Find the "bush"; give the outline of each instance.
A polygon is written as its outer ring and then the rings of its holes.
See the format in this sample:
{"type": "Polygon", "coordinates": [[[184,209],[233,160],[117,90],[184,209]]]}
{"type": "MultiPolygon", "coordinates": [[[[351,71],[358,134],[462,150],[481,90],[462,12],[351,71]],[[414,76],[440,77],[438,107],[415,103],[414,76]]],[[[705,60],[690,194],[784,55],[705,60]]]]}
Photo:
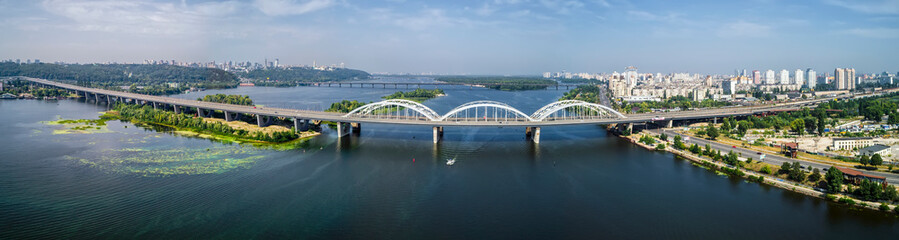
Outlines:
{"type": "Polygon", "coordinates": [[[838,202],[843,203],[849,205],[854,205],[857,203],[852,199],[844,197],[843,197],[839,199],[838,202]]]}
{"type": "Polygon", "coordinates": [[[666,146],[665,144],[661,143],[657,145],[656,145],[655,149],[658,150],[665,150],[666,146]]]}
{"type": "Polygon", "coordinates": [[[897,214],[899,214],[899,206],[897,206],[893,208],[893,212],[897,214]]]}
{"type": "Polygon", "coordinates": [[[881,203],[880,207],[879,205],[879,210],[884,211],[888,211],[890,210],[889,206],[885,203],[881,203]]]}
{"type": "Polygon", "coordinates": [[[766,165],[762,167],[760,171],[761,172],[765,174],[769,174],[769,175],[773,173],[772,169],[767,165],[766,165]]]}
{"type": "Polygon", "coordinates": [[[830,201],[837,201],[837,199],[836,195],[830,194],[826,194],[825,196],[825,200],[826,199],[830,201]]]}

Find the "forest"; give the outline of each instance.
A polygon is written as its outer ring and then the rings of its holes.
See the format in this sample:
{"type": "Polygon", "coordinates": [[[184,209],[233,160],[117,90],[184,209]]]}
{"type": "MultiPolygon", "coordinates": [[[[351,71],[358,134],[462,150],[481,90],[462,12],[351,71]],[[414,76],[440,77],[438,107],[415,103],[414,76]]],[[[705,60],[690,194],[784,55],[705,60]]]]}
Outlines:
{"type": "Polygon", "coordinates": [[[592,103],[600,103],[600,96],[601,92],[599,88],[595,85],[581,85],[565,93],[559,100],[579,100],[592,103]]]}
{"type": "Polygon", "coordinates": [[[11,62],[2,62],[0,66],[0,77],[11,76],[23,76],[46,79],[75,84],[81,86],[117,90],[125,89],[130,92],[154,95],[161,95],[179,93],[192,87],[210,89],[237,87],[238,79],[236,75],[223,70],[211,68],[197,68],[168,65],[122,64],[51,64],[45,63],[19,64],[11,62]]]}
{"type": "Polygon", "coordinates": [[[257,141],[277,143],[291,141],[300,137],[293,130],[275,132],[267,134],[257,131],[250,132],[240,129],[234,129],[227,125],[217,122],[212,123],[205,121],[201,118],[185,114],[177,114],[167,111],[154,109],[149,106],[143,106],[128,104],[117,104],[114,109],[118,112],[119,117],[123,120],[134,121],[134,120],[169,125],[193,130],[194,131],[236,137],[242,139],[248,139],[257,141]]]}
{"type": "Polygon", "coordinates": [[[235,95],[217,94],[212,95],[207,95],[201,98],[196,99],[199,101],[211,102],[238,105],[252,106],[253,102],[249,96],[243,95],[235,95]]]}
{"type": "Polygon", "coordinates": [[[419,88],[412,91],[402,92],[404,91],[399,91],[387,96],[381,98],[388,99],[403,99],[415,101],[420,102],[443,95],[445,94],[443,90],[439,89],[423,89],[419,88]]]}
{"type": "Polygon", "coordinates": [[[368,104],[363,102],[359,102],[355,100],[349,101],[351,100],[341,100],[343,101],[332,103],[331,106],[327,109],[324,111],[328,112],[332,112],[347,113],[353,110],[366,104],[368,104]]]}
{"type": "Polygon", "coordinates": [[[256,86],[264,86],[287,87],[295,86],[299,83],[318,82],[326,82],[352,80],[362,80],[370,78],[370,74],[364,71],[352,69],[340,68],[334,69],[333,71],[319,70],[308,67],[290,67],[288,68],[260,69],[238,73],[240,77],[253,79],[256,86]]]}
{"type": "Polygon", "coordinates": [[[545,89],[549,86],[554,86],[558,84],[557,82],[553,80],[535,77],[516,77],[494,76],[446,76],[444,77],[438,77],[434,80],[442,82],[475,85],[482,85],[490,89],[508,91],[531,90],[538,90],[545,89]]]}

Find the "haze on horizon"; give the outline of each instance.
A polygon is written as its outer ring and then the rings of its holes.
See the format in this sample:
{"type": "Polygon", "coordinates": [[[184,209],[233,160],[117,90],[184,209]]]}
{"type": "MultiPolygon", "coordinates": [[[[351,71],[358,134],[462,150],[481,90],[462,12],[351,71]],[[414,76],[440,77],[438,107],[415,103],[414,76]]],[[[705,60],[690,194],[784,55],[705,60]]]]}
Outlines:
{"type": "Polygon", "coordinates": [[[736,69],[781,69],[814,68],[823,73],[838,67],[855,67],[861,74],[899,71],[899,0],[811,0],[786,2],[769,0],[731,1],[525,0],[491,0],[487,1],[335,0],[176,1],[158,0],[116,1],[55,0],[31,1],[0,0],[0,59],[40,59],[45,62],[141,62],[145,59],[187,61],[261,61],[278,57],[283,64],[339,64],[372,72],[426,72],[456,74],[538,74],[545,71],[600,72],[622,71],[629,64],[648,72],[731,73],[736,69]]]}

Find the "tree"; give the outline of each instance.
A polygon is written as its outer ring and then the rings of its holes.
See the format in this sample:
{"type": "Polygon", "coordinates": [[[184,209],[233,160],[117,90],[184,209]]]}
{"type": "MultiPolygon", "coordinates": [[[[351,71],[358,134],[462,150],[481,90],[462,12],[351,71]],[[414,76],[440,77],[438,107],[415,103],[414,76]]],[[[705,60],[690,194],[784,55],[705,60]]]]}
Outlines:
{"type": "Polygon", "coordinates": [[[667,141],[668,140],[668,136],[664,133],[662,133],[659,135],[659,139],[663,141],[667,141]]]}
{"type": "Polygon", "coordinates": [[[781,173],[789,173],[792,167],[792,165],[788,162],[784,162],[780,168],[778,172],[781,173]]]}
{"type": "Polygon", "coordinates": [[[762,167],[760,171],[765,174],[772,174],[773,172],[771,168],[767,165],[766,165],[762,167]]]}
{"type": "Polygon", "coordinates": [[[797,133],[797,135],[802,135],[804,131],[805,127],[805,123],[803,119],[794,119],[790,124],[790,126],[791,130],[797,133]]]}
{"type": "Polygon", "coordinates": [[[806,177],[804,173],[801,169],[801,167],[799,163],[794,161],[790,169],[789,178],[795,181],[800,182],[804,181],[806,177]]]}
{"type": "Polygon", "coordinates": [[[686,148],[685,144],[682,141],[682,139],[680,135],[675,135],[674,140],[673,146],[677,149],[682,150],[686,148]]]}
{"type": "Polygon", "coordinates": [[[842,187],[843,180],[843,176],[842,172],[835,167],[830,167],[825,175],[825,179],[827,183],[828,189],[829,192],[836,193],[841,191],[842,187]]]}
{"type": "Polygon", "coordinates": [[[812,182],[817,182],[822,177],[818,169],[816,168],[814,168],[811,175],[808,176],[808,180],[812,182]]]}
{"type": "Polygon", "coordinates": [[[737,122],[737,132],[740,137],[744,136],[748,130],[752,127],[752,123],[750,121],[744,120],[742,120],[737,122]]]}
{"type": "Polygon", "coordinates": [[[707,131],[706,129],[706,134],[710,139],[715,140],[719,135],[719,133],[716,127],[710,123],[709,124],[707,131]]]}
{"type": "Polygon", "coordinates": [[[826,124],[825,122],[826,118],[823,112],[820,112],[818,116],[817,117],[817,129],[818,135],[823,135],[826,129],[826,124]]]}
{"type": "Polygon", "coordinates": [[[871,158],[869,162],[871,165],[876,167],[877,166],[881,165],[883,162],[883,160],[880,154],[874,154],[871,158]]]}
{"type": "Polygon", "coordinates": [[[862,155],[859,159],[859,163],[863,164],[865,166],[869,164],[870,160],[870,158],[866,155],[862,155]]]}

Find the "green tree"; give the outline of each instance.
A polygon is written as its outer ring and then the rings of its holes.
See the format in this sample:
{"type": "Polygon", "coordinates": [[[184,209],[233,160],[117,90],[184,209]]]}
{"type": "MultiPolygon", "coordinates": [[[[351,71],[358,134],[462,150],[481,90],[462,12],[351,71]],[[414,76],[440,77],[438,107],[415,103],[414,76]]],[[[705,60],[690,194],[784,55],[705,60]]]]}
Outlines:
{"type": "Polygon", "coordinates": [[[667,141],[668,137],[665,133],[661,133],[658,138],[663,141],[667,141]]]}
{"type": "Polygon", "coordinates": [[[820,180],[822,176],[817,168],[814,168],[811,175],[808,176],[808,180],[812,182],[816,182],[820,180]]]}
{"type": "Polygon", "coordinates": [[[862,155],[859,159],[859,163],[860,163],[865,166],[869,164],[870,160],[869,156],[865,155],[862,155]]]}
{"type": "Polygon", "coordinates": [[[765,174],[769,174],[769,175],[773,173],[772,169],[767,165],[766,165],[762,167],[760,171],[765,174]]]}
{"type": "Polygon", "coordinates": [[[883,160],[880,154],[875,154],[871,157],[870,162],[870,164],[875,167],[881,165],[883,162],[883,160]]]}
{"type": "Polygon", "coordinates": [[[803,119],[794,119],[790,124],[790,126],[791,130],[797,133],[797,135],[802,135],[804,131],[805,127],[805,123],[803,119]]]}
{"type": "Polygon", "coordinates": [[[835,167],[830,167],[825,175],[825,179],[827,183],[828,188],[827,190],[832,193],[837,193],[841,191],[842,187],[843,180],[843,176],[842,172],[835,167]]]}
{"type": "Polygon", "coordinates": [[[792,168],[792,165],[788,162],[783,162],[783,163],[778,172],[781,173],[789,173],[792,168]]]}
{"type": "Polygon", "coordinates": [[[682,150],[686,148],[685,144],[682,141],[682,139],[680,135],[675,135],[674,140],[673,147],[679,150],[682,150]]]}
{"type": "Polygon", "coordinates": [[[706,134],[710,139],[715,140],[719,135],[718,129],[712,124],[710,122],[709,125],[706,131],[706,134]]]}

